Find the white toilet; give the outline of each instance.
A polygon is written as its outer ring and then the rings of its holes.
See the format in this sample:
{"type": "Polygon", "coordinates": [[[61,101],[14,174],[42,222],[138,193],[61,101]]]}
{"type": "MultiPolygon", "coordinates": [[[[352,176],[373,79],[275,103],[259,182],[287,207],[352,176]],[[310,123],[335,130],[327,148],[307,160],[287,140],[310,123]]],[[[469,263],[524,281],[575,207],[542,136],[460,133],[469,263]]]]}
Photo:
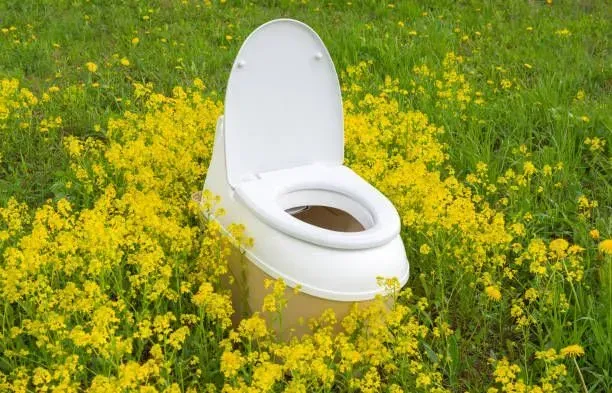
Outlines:
{"type": "Polygon", "coordinates": [[[351,302],[369,301],[384,291],[377,283],[377,277],[396,277],[402,286],[408,281],[409,266],[400,233],[400,219],[392,203],[379,191],[343,164],[344,141],[342,97],[336,72],[328,51],[316,33],[304,23],[288,19],[277,19],[260,26],[244,42],[233,65],[226,90],[224,115],[218,120],[213,154],[204,188],[221,197],[220,205],[226,214],[215,218],[225,228],[232,223],[245,224],[246,235],[254,239],[254,246],[244,251],[245,263],[232,262],[230,266],[239,283],[234,286],[234,300],[246,300],[249,310],[258,311],[266,293],[261,283],[265,277],[282,278],[289,287],[299,286],[301,293],[290,298],[284,328],[296,328],[299,317],[317,316],[324,308],[333,307],[339,315],[347,312],[351,302]]]}

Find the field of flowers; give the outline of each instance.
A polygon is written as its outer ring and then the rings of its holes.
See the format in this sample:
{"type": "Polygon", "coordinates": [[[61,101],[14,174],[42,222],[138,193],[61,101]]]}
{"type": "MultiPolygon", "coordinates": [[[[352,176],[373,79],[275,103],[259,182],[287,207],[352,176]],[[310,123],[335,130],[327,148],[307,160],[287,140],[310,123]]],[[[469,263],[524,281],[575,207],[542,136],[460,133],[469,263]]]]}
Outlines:
{"type": "MultiPolygon", "coordinates": [[[[24,0],[0,3],[0,392],[396,392],[606,392],[612,390],[612,244],[611,75],[609,47],[612,9],[606,1],[443,1],[264,1],[133,0],[118,2],[87,0],[24,0]],[[259,24],[278,17],[292,17],[308,23],[321,35],[337,65],[344,93],[346,164],[385,193],[398,209],[412,274],[406,287],[393,293],[396,305],[387,313],[382,302],[356,308],[340,322],[330,311],[309,322],[311,333],[287,342],[276,339],[277,326],[269,326],[257,313],[233,328],[231,297],[222,284],[233,242],[250,243],[238,222],[231,241],[201,214],[216,208],[213,195],[200,207],[190,197],[203,186],[229,69],[242,40],[259,24]]],[[[265,311],[282,313],[284,283],[272,284],[265,311]]]]}

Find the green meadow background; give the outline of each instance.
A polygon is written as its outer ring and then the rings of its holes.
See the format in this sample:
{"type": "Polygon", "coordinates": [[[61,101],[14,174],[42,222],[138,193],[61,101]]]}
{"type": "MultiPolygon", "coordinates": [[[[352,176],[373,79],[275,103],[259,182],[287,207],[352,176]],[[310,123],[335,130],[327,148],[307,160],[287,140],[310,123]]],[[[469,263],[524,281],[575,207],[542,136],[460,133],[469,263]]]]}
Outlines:
{"type": "MultiPolygon", "coordinates": [[[[90,61],[99,65],[99,89],[86,89],[84,96],[62,103],[63,133],[81,136],[95,134],[93,126],[126,109],[125,102],[117,101],[131,93],[133,82],[151,82],[162,92],[169,93],[173,87],[189,85],[194,78],[200,78],[222,98],[230,67],[241,43],[254,28],[270,19],[285,17],[301,20],[313,27],[323,39],[339,71],[363,61],[373,60],[370,82],[375,86],[389,75],[408,88],[415,67],[424,64],[440,68],[446,52],[455,52],[468,58],[467,72],[472,81],[483,86],[490,80],[508,79],[521,87],[521,92],[501,97],[483,107],[483,118],[490,119],[485,126],[463,122],[435,108],[435,99],[424,100],[407,95],[401,105],[420,110],[448,131],[445,138],[455,168],[467,172],[473,170],[478,161],[487,162],[496,175],[504,171],[510,149],[524,143],[540,157],[564,161],[573,194],[579,193],[579,187],[586,187],[603,203],[611,201],[610,172],[597,171],[578,161],[584,138],[590,135],[610,138],[610,61],[609,46],[610,8],[605,1],[516,1],[494,2],[465,1],[399,2],[365,1],[344,2],[326,1],[228,1],[211,5],[198,1],[4,1],[0,3],[0,26],[17,29],[0,35],[0,73],[5,77],[15,77],[35,93],[54,85],[61,87],[87,82],[91,76],[83,65],[90,61]],[[574,100],[579,89],[585,92],[586,100],[574,100]],[[589,123],[576,121],[583,114],[589,117],[589,123]],[[129,67],[120,66],[121,58],[129,59],[129,67]],[[567,36],[554,33],[565,29],[571,33],[567,36]],[[140,39],[137,45],[132,44],[133,37],[140,39]]],[[[65,158],[59,147],[24,139],[18,151],[4,148],[0,193],[2,200],[12,195],[36,204],[52,196],[58,170],[65,166],[65,158]]]]}
{"type": "MultiPolygon", "coordinates": [[[[478,163],[486,163],[487,178],[493,182],[526,157],[539,170],[549,164],[555,167],[558,182],[542,193],[532,191],[515,194],[518,198],[506,213],[509,218],[533,216],[529,229],[530,236],[546,239],[565,238],[586,248],[584,285],[572,294],[572,317],[560,318],[538,340],[538,346],[580,344],[587,353],[566,363],[573,383],[568,391],[605,392],[612,388],[612,290],[611,257],[597,245],[612,236],[612,162],[609,154],[612,143],[612,74],[610,50],[612,8],[607,1],[373,1],[202,1],[156,0],[94,1],[72,0],[0,0],[0,79],[15,79],[38,97],[56,86],[61,93],[45,104],[44,119],[61,118],[61,124],[46,133],[35,127],[0,129],[0,206],[6,206],[10,198],[26,203],[32,211],[50,200],[57,201],[65,197],[71,176],[70,157],[62,143],[70,136],[108,143],[107,122],[128,112],[141,112],[145,109],[134,98],[134,83],[152,83],[155,91],[170,96],[175,86],[191,87],[198,78],[204,82],[208,96],[222,102],[231,65],[242,42],[254,28],[269,20],[282,17],[298,19],[311,26],[324,39],[344,85],[351,82],[345,69],[366,61],[368,73],[359,82],[364,91],[373,91],[390,79],[407,92],[396,97],[401,111],[420,111],[445,132],[437,137],[446,145],[448,163],[459,180],[483,171],[478,163]],[[444,75],[448,53],[461,57],[459,78],[469,82],[472,100],[484,96],[483,103],[465,112],[459,102],[441,108],[435,77],[424,78],[423,66],[436,75],[444,75]]],[[[473,335],[448,344],[448,362],[442,367],[444,385],[452,391],[485,391],[492,377],[484,371],[488,366],[470,364],[475,359],[484,360],[490,353],[472,354],[496,348],[513,348],[524,344],[490,342],[497,333],[471,329],[473,335]],[[461,350],[469,350],[470,356],[461,356],[461,350]]],[[[445,295],[419,281],[418,247],[412,250],[410,287],[434,304],[445,304],[445,295]]],[[[474,308],[474,320],[457,320],[452,328],[465,331],[489,317],[474,308]]],[[[208,379],[220,387],[222,383],[218,373],[208,379]]],[[[79,200],[84,208],[93,203],[85,197],[79,200]]],[[[0,372],[8,374],[6,363],[0,361],[0,372]]],[[[32,111],[34,120],[43,118],[43,113],[32,111]]],[[[527,367],[533,359],[524,359],[521,365],[527,367]]]]}

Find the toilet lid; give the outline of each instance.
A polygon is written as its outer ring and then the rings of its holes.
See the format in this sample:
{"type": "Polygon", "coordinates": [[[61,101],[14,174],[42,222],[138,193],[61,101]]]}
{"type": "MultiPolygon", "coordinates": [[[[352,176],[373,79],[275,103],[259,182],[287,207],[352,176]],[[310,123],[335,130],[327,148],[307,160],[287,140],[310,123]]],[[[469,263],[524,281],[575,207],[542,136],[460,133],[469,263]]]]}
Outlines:
{"type": "Polygon", "coordinates": [[[224,118],[226,161],[229,184],[233,187],[264,172],[317,163],[340,165],[343,160],[343,128],[342,99],[337,75],[329,53],[318,35],[308,26],[298,21],[287,19],[277,19],[260,26],[247,38],[239,51],[232,68],[225,97],[225,114],[224,118]]]}

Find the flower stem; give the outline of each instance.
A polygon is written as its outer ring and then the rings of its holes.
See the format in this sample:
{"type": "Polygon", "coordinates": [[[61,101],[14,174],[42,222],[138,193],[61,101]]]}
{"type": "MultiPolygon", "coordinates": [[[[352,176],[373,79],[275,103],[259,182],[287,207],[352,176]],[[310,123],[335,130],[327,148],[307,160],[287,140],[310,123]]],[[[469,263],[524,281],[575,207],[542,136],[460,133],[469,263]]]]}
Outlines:
{"type": "Polygon", "coordinates": [[[578,364],[575,357],[572,358],[577,370],[580,377],[581,382],[585,393],[588,393],[588,388],[587,390],[586,384],[579,366],[578,365],[578,364]]]}

